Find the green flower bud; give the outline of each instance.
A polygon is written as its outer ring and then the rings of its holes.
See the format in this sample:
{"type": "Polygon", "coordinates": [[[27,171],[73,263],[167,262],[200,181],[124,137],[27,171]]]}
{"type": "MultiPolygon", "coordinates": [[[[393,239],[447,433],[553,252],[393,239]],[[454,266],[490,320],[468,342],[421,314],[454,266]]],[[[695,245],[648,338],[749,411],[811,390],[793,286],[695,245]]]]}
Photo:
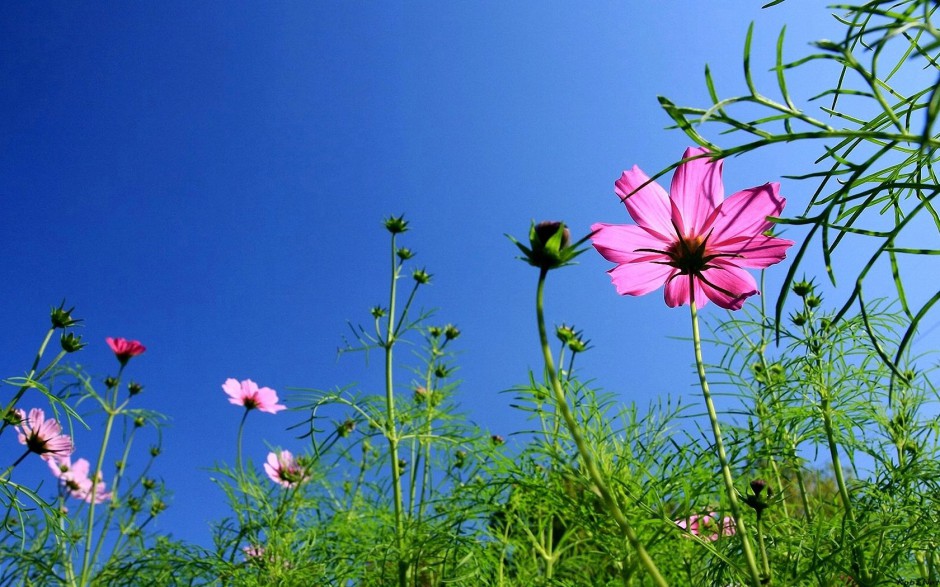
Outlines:
{"type": "Polygon", "coordinates": [[[397,249],[396,254],[401,261],[404,261],[413,258],[414,252],[407,248],[404,247],[397,249]]]}
{"type": "Polygon", "coordinates": [[[428,333],[431,337],[435,338],[439,338],[443,332],[443,328],[435,326],[428,327],[428,333]]]}
{"type": "Polygon", "coordinates": [[[800,297],[804,297],[811,293],[814,289],[813,283],[808,281],[799,281],[793,283],[792,290],[796,295],[800,297]]]}
{"type": "Polygon", "coordinates": [[[141,482],[144,489],[148,491],[153,490],[156,486],[156,481],[153,479],[148,477],[144,477],[141,482]]]}
{"type": "Polygon", "coordinates": [[[404,220],[404,214],[396,218],[393,216],[388,218],[383,221],[385,227],[391,234],[399,234],[408,231],[408,222],[404,220]]]}
{"type": "Polygon", "coordinates": [[[431,279],[431,275],[423,269],[419,270],[415,270],[412,275],[413,279],[419,284],[424,285],[429,283],[431,279]]]}
{"type": "Polygon", "coordinates": [[[135,396],[143,391],[143,386],[139,383],[135,382],[131,382],[128,386],[128,391],[130,396],[135,396]]]}
{"type": "Polygon", "coordinates": [[[67,353],[72,353],[80,350],[87,345],[81,341],[81,337],[77,336],[70,332],[66,333],[63,333],[60,338],[61,348],[67,353]]]}
{"type": "Polygon", "coordinates": [[[103,381],[108,389],[112,389],[117,386],[118,382],[116,378],[109,376],[103,381]]]}
{"type": "Polygon", "coordinates": [[[340,437],[344,438],[349,436],[355,429],[356,425],[355,420],[347,419],[337,427],[337,433],[340,437]]]}
{"type": "Polygon", "coordinates": [[[376,306],[372,308],[371,307],[370,312],[374,318],[379,319],[386,315],[386,310],[380,306],[376,306]]]}
{"type": "Polygon", "coordinates": [[[53,328],[57,329],[61,329],[73,326],[82,320],[79,319],[75,319],[71,317],[71,312],[75,309],[73,307],[66,310],[64,307],[65,302],[64,299],[58,308],[51,308],[50,317],[53,328]]]}
{"type": "Polygon", "coordinates": [[[157,516],[167,508],[167,504],[161,500],[155,499],[152,504],[150,510],[150,516],[157,516]]]}
{"type": "Polygon", "coordinates": [[[460,336],[461,332],[458,328],[451,324],[447,324],[444,329],[444,334],[445,338],[449,341],[455,339],[460,336]]]}
{"type": "Polygon", "coordinates": [[[150,453],[151,457],[155,458],[159,456],[161,453],[161,449],[157,446],[152,446],[150,449],[150,453]]]}

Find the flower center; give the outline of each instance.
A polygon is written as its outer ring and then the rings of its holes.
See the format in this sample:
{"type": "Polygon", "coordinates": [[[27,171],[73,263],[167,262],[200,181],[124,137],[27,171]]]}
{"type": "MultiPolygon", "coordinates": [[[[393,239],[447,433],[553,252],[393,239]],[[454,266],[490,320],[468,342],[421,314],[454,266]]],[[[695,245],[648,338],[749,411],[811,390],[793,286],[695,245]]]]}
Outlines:
{"type": "Polygon", "coordinates": [[[699,236],[685,237],[680,236],[678,241],[669,247],[666,251],[671,260],[670,264],[680,270],[682,274],[698,275],[704,270],[709,259],[706,255],[706,237],[699,236]]]}

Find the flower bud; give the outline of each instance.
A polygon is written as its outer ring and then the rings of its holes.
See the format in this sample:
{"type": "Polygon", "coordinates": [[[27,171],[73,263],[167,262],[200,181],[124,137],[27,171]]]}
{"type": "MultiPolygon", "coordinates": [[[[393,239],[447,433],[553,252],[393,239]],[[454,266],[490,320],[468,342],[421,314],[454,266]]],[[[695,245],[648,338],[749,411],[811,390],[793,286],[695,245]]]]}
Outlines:
{"type": "Polygon", "coordinates": [[[374,318],[379,319],[386,315],[386,310],[380,306],[375,306],[370,309],[370,313],[374,318]]]}
{"type": "Polygon", "coordinates": [[[759,496],[762,492],[767,486],[767,482],[762,479],[755,479],[750,482],[750,486],[755,495],[759,496]]]}
{"type": "Polygon", "coordinates": [[[445,338],[449,341],[455,339],[460,336],[461,332],[458,328],[451,324],[447,324],[444,329],[444,334],[445,338]]]}
{"type": "Polygon", "coordinates": [[[384,220],[383,224],[388,231],[393,234],[399,234],[408,231],[408,222],[404,220],[404,215],[402,215],[396,218],[392,216],[384,220]]]}
{"type": "Polygon", "coordinates": [[[815,295],[807,295],[804,299],[807,307],[811,308],[815,308],[819,307],[822,303],[822,299],[815,295]]]}
{"type": "Polygon", "coordinates": [[[165,510],[167,507],[166,503],[159,499],[155,499],[152,504],[150,510],[150,516],[156,516],[165,510]]]}
{"type": "Polygon", "coordinates": [[[431,275],[423,269],[419,270],[415,270],[412,274],[413,279],[419,284],[424,285],[428,284],[431,279],[431,275]]]}
{"type": "Polygon", "coordinates": [[[80,335],[79,337],[70,332],[62,334],[60,338],[61,348],[67,353],[77,352],[87,345],[86,343],[82,343],[80,335]]]}
{"type": "Polygon", "coordinates": [[[137,416],[134,420],[134,426],[135,428],[139,428],[143,427],[145,423],[145,419],[141,416],[137,416]]]}
{"type": "Polygon", "coordinates": [[[112,389],[117,386],[118,382],[116,378],[109,376],[103,381],[108,389],[112,389]]]}
{"type": "Polygon", "coordinates": [[[496,447],[505,443],[505,439],[500,435],[494,434],[495,435],[491,435],[491,441],[496,447]]]}
{"type": "Polygon", "coordinates": [[[128,386],[128,391],[130,396],[134,396],[142,392],[144,386],[139,383],[135,382],[130,382],[128,386]]]}
{"type": "Polygon", "coordinates": [[[453,467],[458,469],[462,468],[465,464],[467,453],[461,450],[455,452],[454,458],[454,462],[453,467]]]}
{"type": "Polygon", "coordinates": [[[150,453],[151,457],[155,458],[159,456],[161,453],[161,449],[157,446],[152,446],[150,449],[150,453]]]}
{"type": "Polygon", "coordinates": [[[337,427],[337,433],[339,437],[345,438],[349,436],[355,429],[356,423],[352,419],[347,419],[337,427]]]}
{"type": "Polygon", "coordinates": [[[153,490],[156,486],[156,481],[153,479],[148,477],[144,477],[141,482],[144,489],[148,491],[153,490]]]}
{"type": "Polygon", "coordinates": [[[814,287],[812,283],[808,281],[798,281],[793,283],[792,290],[797,296],[801,297],[805,297],[813,291],[814,287]]]}
{"type": "Polygon", "coordinates": [[[56,329],[62,329],[73,326],[82,320],[79,319],[75,319],[71,317],[71,313],[74,309],[74,307],[70,308],[67,311],[64,307],[65,301],[63,300],[59,307],[51,309],[50,316],[52,327],[56,329]]]}
{"type": "Polygon", "coordinates": [[[400,247],[402,248],[397,249],[396,254],[401,261],[405,261],[414,257],[414,252],[410,249],[404,247],[400,247]]]}
{"type": "Polygon", "coordinates": [[[434,372],[435,377],[442,379],[447,378],[451,374],[452,370],[446,366],[440,364],[435,367],[434,372]]]}

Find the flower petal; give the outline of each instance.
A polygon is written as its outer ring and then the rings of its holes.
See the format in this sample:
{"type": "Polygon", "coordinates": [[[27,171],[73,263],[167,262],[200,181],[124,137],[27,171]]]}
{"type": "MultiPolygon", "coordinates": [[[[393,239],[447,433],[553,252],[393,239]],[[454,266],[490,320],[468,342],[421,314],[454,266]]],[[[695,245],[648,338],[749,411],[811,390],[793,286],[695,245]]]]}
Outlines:
{"type": "Polygon", "coordinates": [[[663,285],[675,269],[667,265],[648,262],[641,262],[637,263],[627,263],[619,265],[608,272],[616,289],[618,294],[639,296],[650,292],[663,285]]]}
{"type": "MultiPolygon", "coordinates": [[[[689,286],[690,280],[688,274],[681,274],[677,272],[666,284],[664,290],[664,296],[667,306],[672,307],[676,307],[690,303],[689,286]]],[[[707,304],[708,300],[703,291],[699,279],[694,279],[695,287],[695,297],[698,308],[702,307],[707,304]]]]}
{"type": "Polygon", "coordinates": [[[671,208],[668,195],[660,185],[654,182],[649,183],[634,193],[631,193],[650,179],[638,166],[634,166],[632,170],[623,172],[621,178],[615,182],[615,192],[624,203],[630,215],[638,225],[651,233],[665,237],[675,233],[671,218],[671,208]]]}
{"type": "Polygon", "coordinates": [[[781,261],[785,258],[787,249],[793,245],[793,241],[758,234],[758,235],[746,238],[733,239],[726,241],[715,247],[709,247],[709,252],[731,255],[735,257],[733,263],[739,267],[754,268],[760,269],[768,267],[781,261]]]}
{"type": "Polygon", "coordinates": [[[616,225],[600,223],[595,223],[590,228],[594,232],[591,237],[592,244],[601,255],[609,261],[617,263],[630,263],[647,260],[668,260],[665,251],[674,243],[652,235],[641,227],[633,225],[616,225]],[[658,254],[650,251],[664,251],[658,254]]]}
{"type": "Polygon", "coordinates": [[[715,246],[720,246],[723,241],[737,237],[758,235],[771,228],[772,224],[766,220],[768,216],[779,216],[783,210],[786,202],[784,198],[779,195],[779,183],[769,183],[760,186],[743,190],[734,194],[722,203],[720,212],[713,225],[713,231],[710,238],[711,243],[715,246]]]}
{"type": "Polygon", "coordinates": [[[756,282],[751,274],[734,264],[728,263],[714,262],[711,267],[702,272],[701,279],[701,285],[705,295],[720,307],[731,310],[737,310],[741,308],[748,297],[759,293],[756,282]]]}
{"type": "MultiPolygon", "coordinates": [[[[705,226],[707,219],[723,201],[722,161],[713,162],[706,156],[680,164],[674,173],[670,190],[670,197],[677,207],[683,221],[687,234],[698,234],[705,226]]],[[[699,147],[690,147],[684,152],[683,159],[695,156],[708,154],[709,150],[699,147]]]]}

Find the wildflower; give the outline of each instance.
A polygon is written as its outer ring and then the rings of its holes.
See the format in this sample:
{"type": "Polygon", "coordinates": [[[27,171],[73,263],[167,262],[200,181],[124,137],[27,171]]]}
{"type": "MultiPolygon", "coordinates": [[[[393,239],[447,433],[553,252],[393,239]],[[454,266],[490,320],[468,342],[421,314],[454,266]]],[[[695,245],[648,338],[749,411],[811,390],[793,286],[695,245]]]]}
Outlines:
{"type": "Polygon", "coordinates": [[[70,436],[63,434],[60,424],[54,419],[46,419],[43,409],[33,408],[28,415],[21,409],[15,410],[19,423],[17,427],[19,442],[27,446],[30,451],[39,454],[43,459],[66,458],[73,452],[73,444],[70,436]]]}
{"type": "Polygon", "coordinates": [[[265,547],[257,545],[247,545],[242,548],[246,560],[257,559],[262,559],[265,554],[265,547]]]}
{"type": "MultiPolygon", "coordinates": [[[[721,178],[722,164],[703,157],[680,164],[676,170],[669,195],[654,181],[642,187],[650,178],[637,167],[624,172],[614,187],[637,225],[593,224],[593,245],[606,259],[618,264],[609,273],[620,295],[644,295],[663,285],[666,304],[673,307],[689,303],[693,296],[698,305],[704,306],[709,299],[723,308],[738,310],[749,296],[759,293],[754,279],[744,268],[765,268],[783,260],[791,241],[765,235],[772,225],[766,218],[781,214],[786,200],[779,195],[779,183],[770,183],[738,192],[725,200],[721,178]]],[[[683,158],[708,154],[704,148],[688,148],[683,158]]]]}
{"type": "Polygon", "coordinates": [[[143,354],[146,349],[139,341],[120,338],[107,337],[106,341],[123,367],[131,358],[143,354]]]}
{"type": "Polygon", "coordinates": [[[302,467],[295,458],[290,451],[284,450],[277,453],[270,452],[264,465],[264,469],[271,480],[285,488],[295,487],[308,479],[308,476],[302,467]]]}
{"type": "Polygon", "coordinates": [[[249,410],[257,408],[261,411],[274,414],[281,410],[287,409],[285,405],[279,404],[276,390],[266,387],[259,388],[257,384],[249,379],[240,382],[233,378],[229,378],[222,386],[223,390],[230,396],[229,401],[235,405],[243,405],[249,410]]]}
{"type": "Polygon", "coordinates": [[[728,536],[735,534],[734,518],[728,517],[718,518],[715,512],[702,515],[692,515],[685,519],[675,520],[677,525],[691,534],[713,542],[718,540],[721,535],[728,536]]]}
{"type": "Polygon", "coordinates": [[[111,493],[107,491],[106,485],[102,479],[100,472],[95,475],[94,483],[89,475],[90,464],[86,459],[81,458],[72,463],[69,457],[48,460],[48,464],[54,476],[59,479],[72,497],[91,503],[94,492],[94,503],[99,504],[111,499],[111,493]]]}

